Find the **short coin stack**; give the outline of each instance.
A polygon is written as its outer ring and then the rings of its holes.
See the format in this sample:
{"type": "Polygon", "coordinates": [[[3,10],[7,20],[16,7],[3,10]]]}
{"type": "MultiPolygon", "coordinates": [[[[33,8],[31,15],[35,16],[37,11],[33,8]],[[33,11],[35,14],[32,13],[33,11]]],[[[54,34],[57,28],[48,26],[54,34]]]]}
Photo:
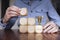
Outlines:
{"type": "Polygon", "coordinates": [[[34,33],[35,31],[35,18],[28,18],[28,33],[34,33]]]}
{"type": "Polygon", "coordinates": [[[22,33],[26,33],[28,28],[27,25],[27,18],[20,18],[20,24],[19,31],[22,33]]]}

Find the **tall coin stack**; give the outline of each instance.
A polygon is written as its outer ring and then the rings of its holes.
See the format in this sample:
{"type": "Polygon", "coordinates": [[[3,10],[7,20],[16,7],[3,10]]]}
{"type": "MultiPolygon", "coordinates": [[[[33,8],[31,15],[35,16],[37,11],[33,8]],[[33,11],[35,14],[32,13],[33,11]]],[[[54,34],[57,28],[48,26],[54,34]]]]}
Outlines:
{"type": "MultiPolygon", "coordinates": [[[[27,27],[28,29],[27,22],[27,18],[23,18],[25,17],[21,18],[20,19],[20,23],[19,32],[24,33],[26,33],[28,31],[27,27]]],[[[20,15],[21,16],[27,16],[28,13],[27,8],[21,8],[20,15]]]]}

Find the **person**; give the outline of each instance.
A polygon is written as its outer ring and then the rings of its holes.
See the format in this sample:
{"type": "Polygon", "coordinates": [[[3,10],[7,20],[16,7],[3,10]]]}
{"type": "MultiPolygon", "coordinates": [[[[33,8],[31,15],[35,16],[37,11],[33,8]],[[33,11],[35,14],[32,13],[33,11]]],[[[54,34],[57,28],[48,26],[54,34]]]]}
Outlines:
{"type": "MultiPolygon", "coordinates": [[[[60,24],[60,20],[59,22],[60,18],[56,11],[51,2],[51,0],[16,0],[14,4],[11,6],[7,8],[5,15],[1,20],[1,25],[2,25],[4,29],[11,29],[17,19],[18,17],[19,19],[19,15],[21,17],[19,13],[20,9],[23,8],[27,8],[28,10],[28,15],[24,17],[30,17],[43,16],[43,18],[41,23],[43,26],[43,30],[44,28],[43,32],[46,33],[53,33],[58,32],[60,24]]],[[[37,25],[37,22],[36,23],[37,25]]]]}

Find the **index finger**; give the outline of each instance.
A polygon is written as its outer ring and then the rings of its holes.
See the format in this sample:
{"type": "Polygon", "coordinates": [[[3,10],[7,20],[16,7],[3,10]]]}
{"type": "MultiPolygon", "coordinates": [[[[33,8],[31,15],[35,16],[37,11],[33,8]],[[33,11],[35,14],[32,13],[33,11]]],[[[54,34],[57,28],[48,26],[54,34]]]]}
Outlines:
{"type": "Polygon", "coordinates": [[[19,13],[20,9],[21,8],[14,6],[9,7],[7,10],[9,11],[13,11],[19,13]]]}
{"type": "Polygon", "coordinates": [[[42,28],[45,29],[50,26],[50,23],[48,23],[42,28]]]}

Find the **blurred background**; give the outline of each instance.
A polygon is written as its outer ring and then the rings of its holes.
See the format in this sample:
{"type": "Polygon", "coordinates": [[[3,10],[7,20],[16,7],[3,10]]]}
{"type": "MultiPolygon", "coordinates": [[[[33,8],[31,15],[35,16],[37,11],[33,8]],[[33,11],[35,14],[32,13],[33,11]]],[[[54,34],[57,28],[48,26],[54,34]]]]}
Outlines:
{"type": "MultiPolygon", "coordinates": [[[[16,0],[0,0],[0,18],[3,18],[6,10],[7,8],[7,7],[11,6],[14,2],[16,0]]],[[[51,0],[53,5],[60,16],[60,0],[51,0]]],[[[13,27],[16,28],[18,27],[13,27]]],[[[16,26],[16,25],[15,24],[15,26],[16,26]]]]}

